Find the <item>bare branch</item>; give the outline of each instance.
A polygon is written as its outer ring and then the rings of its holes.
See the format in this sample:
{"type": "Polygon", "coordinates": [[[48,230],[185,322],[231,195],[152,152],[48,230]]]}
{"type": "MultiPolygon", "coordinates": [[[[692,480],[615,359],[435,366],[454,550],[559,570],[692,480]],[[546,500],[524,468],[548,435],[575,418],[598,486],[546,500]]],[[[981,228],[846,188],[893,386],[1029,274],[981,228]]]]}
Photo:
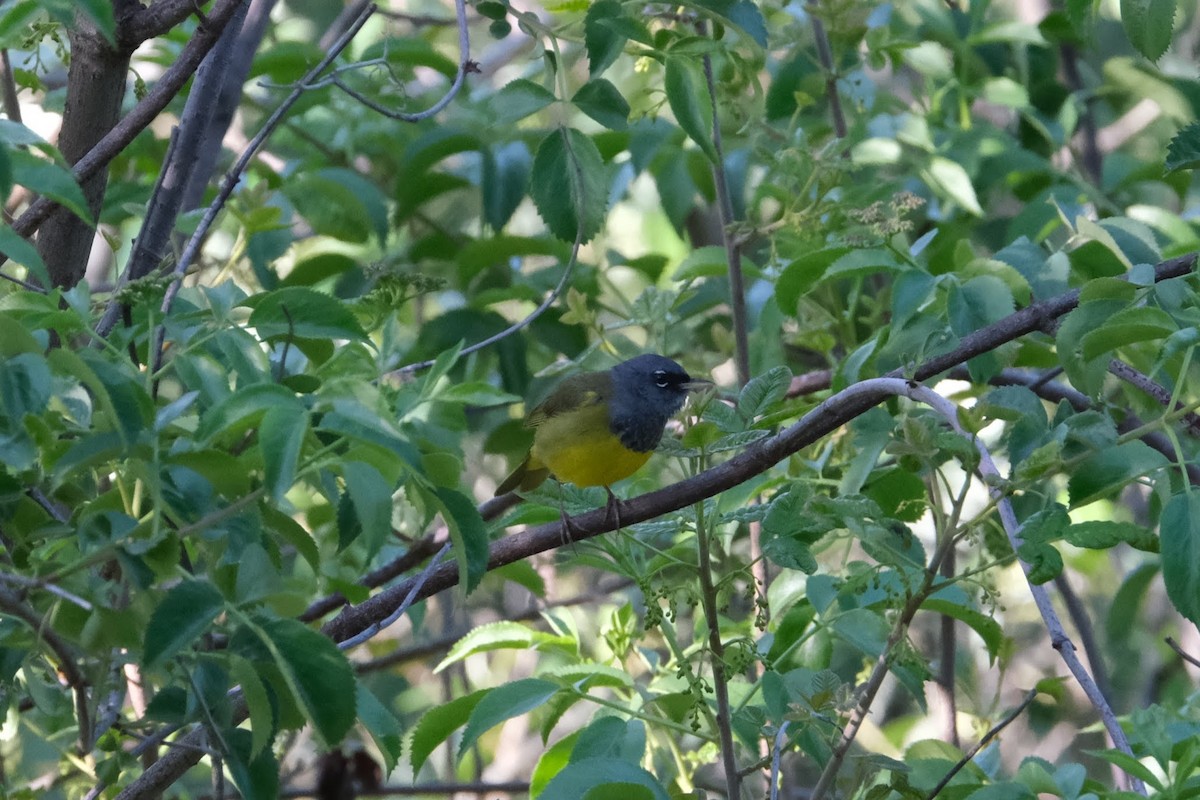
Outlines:
{"type": "Polygon", "coordinates": [[[1036,689],[1031,689],[1026,695],[1022,702],[986,733],[947,773],[928,795],[926,800],[933,800],[949,783],[958,772],[964,767],[997,735],[1023,713],[1036,697],[1038,693],[1036,689]]]}
{"type": "MultiPolygon", "coordinates": [[[[132,49],[150,39],[166,33],[194,13],[199,13],[200,8],[208,0],[155,0],[149,6],[141,7],[119,27],[119,36],[123,45],[132,49]]],[[[207,15],[206,20],[212,20],[212,15],[207,15]]]]}
{"type": "MultiPolygon", "coordinates": [[[[195,71],[207,53],[216,43],[224,27],[244,0],[217,0],[216,6],[179,55],[145,97],[81,158],[73,165],[72,174],[81,183],[105,168],[132,140],[154,120],[175,96],[195,71]]],[[[38,198],[13,224],[13,231],[27,238],[47,219],[58,204],[45,198],[38,198]]]]}

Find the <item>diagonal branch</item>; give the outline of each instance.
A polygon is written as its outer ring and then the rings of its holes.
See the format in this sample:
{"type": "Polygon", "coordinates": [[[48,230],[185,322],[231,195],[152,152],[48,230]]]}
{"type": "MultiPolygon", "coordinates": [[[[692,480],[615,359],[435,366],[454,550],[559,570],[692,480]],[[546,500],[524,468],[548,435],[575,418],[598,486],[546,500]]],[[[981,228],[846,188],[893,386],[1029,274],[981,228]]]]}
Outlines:
{"type": "MultiPolygon", "coordinates": [[[[869,410],[887,397],[886,393],[857,393],[847,398],[841,392],[821,403],[802,419],[772,437],[757,442],[728,461],[691,478],[619,504],[619,514],[615,515],[625,527],[679,510],[745,482],[869,410]]],[[[1079,291],[1075,290],[1030,306],[963,338],[958,347],[915,367],[916,380],[931,378],[977,355],[1042,328],[1044,324],[1067,313],[1078,305],[1079,291]]],[[[349,606],[322,628],[334,641],[342,641],[385,617],[401,603],[414,584],[411,578],[374,595],[357,606],[349,606]]],[[[487,567],[491,570],[561,546],[563,525],[556,522],[530,528],[492,543],[487,567]]],[[[589,538],[616,529],[616,523],[608,509],[602,508],[572,518],[571,527],[575,530],[574,541],[589,538]]],[[[443,564],[427,581],[416,599],[432,596],[458,583],[457,564],[443,564]]],[[[1156,267],[1156,280],[1165,280],[1191,274],[1197,256],[1193,254],[1163,262],[1156,267]]]]}

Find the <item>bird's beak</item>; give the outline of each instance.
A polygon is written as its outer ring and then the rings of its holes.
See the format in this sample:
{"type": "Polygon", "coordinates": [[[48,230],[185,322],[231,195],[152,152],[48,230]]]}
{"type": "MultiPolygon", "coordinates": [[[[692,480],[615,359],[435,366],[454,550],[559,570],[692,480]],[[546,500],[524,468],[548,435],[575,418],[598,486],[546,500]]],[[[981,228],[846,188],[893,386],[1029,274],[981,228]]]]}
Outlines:
{"type": "Polygon", "coordinates": [[[715,385],[711,380],[693,378],[681,386],[690,392],[704,391],[715,386],[715,385]]]}

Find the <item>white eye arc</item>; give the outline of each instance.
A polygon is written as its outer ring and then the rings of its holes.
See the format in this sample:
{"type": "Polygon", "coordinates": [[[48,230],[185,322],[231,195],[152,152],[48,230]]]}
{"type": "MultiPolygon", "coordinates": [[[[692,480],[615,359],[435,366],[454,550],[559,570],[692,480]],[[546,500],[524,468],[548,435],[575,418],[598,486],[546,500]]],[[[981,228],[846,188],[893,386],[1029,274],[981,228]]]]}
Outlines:
{"type": "Polygon", "coordinates": [[[661,370],[656,370],[653,374],[657,386],[661,388],[665,388],[669,385],[669,381],[667,380],[665,371],[661,370]]]}

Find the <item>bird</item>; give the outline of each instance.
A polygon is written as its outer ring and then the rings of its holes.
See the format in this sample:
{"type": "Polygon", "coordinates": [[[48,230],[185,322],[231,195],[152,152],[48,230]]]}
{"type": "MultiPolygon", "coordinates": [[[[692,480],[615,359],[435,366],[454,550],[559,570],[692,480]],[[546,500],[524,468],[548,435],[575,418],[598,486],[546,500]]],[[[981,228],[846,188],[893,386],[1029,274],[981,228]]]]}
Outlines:
{"type": "Polygon", "coordinates": [[[582,487],[603,486],[609,495],[609,510],[615,510],[616,499],[610,485],[633,474],[646,463],[661,440],[667,421],[681,409],[690,392],[712,386],[710,381],[692,378],[676,361],[658,354],[642,354],[604,371],[585,372],[566,378],[526,416],[525,426],[534,429],[534,438],[527,456],[497,488],[496,497],[515,490],[530,491],[550,477],[582,487]]]}

